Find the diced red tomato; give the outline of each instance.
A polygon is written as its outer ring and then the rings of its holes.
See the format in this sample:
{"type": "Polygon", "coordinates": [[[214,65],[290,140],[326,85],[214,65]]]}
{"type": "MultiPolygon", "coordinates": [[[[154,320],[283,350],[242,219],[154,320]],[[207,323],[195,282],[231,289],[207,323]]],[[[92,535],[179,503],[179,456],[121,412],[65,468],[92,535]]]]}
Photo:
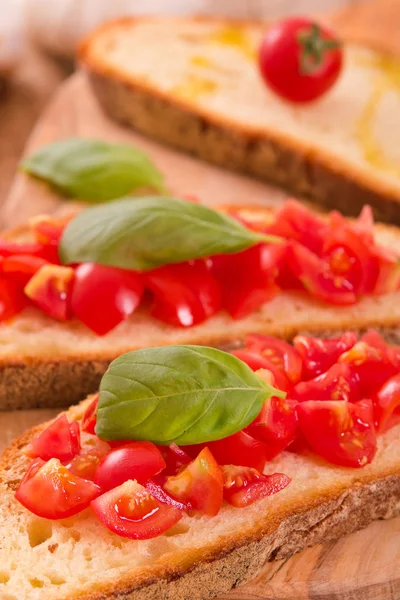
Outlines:
{"type": "Polygon", "coordinates": [[[27,447],[24,449],[24,453],[33,458],[38,457],[45,461],[53,458],[58,458],[62,463],[70,460],[80,452],[80,437],[79,424],[75,421],[69,423],[65,414],[62,414],[29,443],[27,447]]]}
{"type": "Polygon", "coordinates": [[[215,516],[219,511],[221,507],[223,498],[223,477],[222,472],[215,459],[207,447],[198,454],[197,458],[179,472],[176,476],[169,476],[163,488],[179,501],[184,503],[189,502],[194,509],[210,516],[215,516]]]}
{"type": "Polygon", "coordinates": [[[327,371],[339,358],[339,356],[354,346],[358,338],[357,334],[352,332],[347,332],[338,337],[322,339],[309,336],[299,335],[294,338],[293,343],[295,349],[302,359],[303,363],[303,379],[311,379],[327,371]]]}
{"type": "Polygon", "coordinates": [[[180,327],[189,327],[202,322],[217,312],[221,306],[221,291],[219,285],[207,267],[204,261],[200,260],[163,266],[146,273],[145,277],[146,285],[152,292],[154,296],[154,302],[152,313],[155,317],[169,324],[180,327]]]}
{"type": "Polygon", "coordinates": [[[96,420],[97,408],[98,404],[99,394],[96,394],[87,407],[83,415],[81,422],[81,429],[85,432],[91,434],[95,433],[96,420]]]}
{"type": "Polygon", "coordinates": [[[288,199],[276,215],[276,220],[267,230],[268,233],[274,234],[299,243],[318,255],[322,252],[323,245],[327,229],[327,223],[318,215],[296,200],[288,199]]]}
{"type": "Polygon", "coordinates": [[[167,531],[181,519],[182,513],[176,507],[163,504],[151,495],[146,488],[135,481],[130,480],[117,487],[103,494],[94,500],[91,504],[92,509],[103,525],[113,532],[123,537],[134,539],[148,539],[156,537],[167,531]]]}
{"type": "Polygon", "coordinates": [[[49,264],[46,260],[36,256],[26,255],[14,255],[4,258],[2,265],[3,274],[7,277],[8,280],[12,280],[19,288],[24,288],[33,275],[44,265],[49,264]]]}
{"type": "Polygon", "coordinates": [[[262,472],[267,458],[268,450],[266,444],[250,435],[250,434],[243,430],[221,440],[207,443],[208,448],[212,453],[219,465],[233,464],[239,466],[247,466],[255,468],[262,472]]]}
{"type": "Polygon", "coordinates": [[[270,361],[286,375],[292,385],[296,384],[301,379],[302,371],[302,359],[291,345],[283,340],[275,338],[271,336],[267,336],[256,334],[248,334],[245,339],[245,345],[246,349],[259,353],[270,361]]]}
{"type": "Polygon", "coordinates": [[[273,374],[274,381],[273,385],[280,390],[287,391],[290,389],[290,382],[284,373],[267,358],[259,353],[245,349],[240,349],[230,352],[235,356],[244,362],[254,371],[261,369],[269,370],[273,374]]]}
{"type": "Polygon", "coordinates": [[[29,302],[23,293],[15,283],[4,278],[5,277],[0,276],[0,322],[7,322],[18,314],[27,306],[29,302]]]}
{"type": "Polygon", "coordinates": [[[330,401],[310,400],[297,405],[300,429],[304,437],[313,450],[327,461],[340,465],[350,467],[362,467],[371,462],[376,452],[376,433],[374,425],[372,402],[368,400],[364,400],[354,403],[339,401],[330,401]]]}
{"type": "Polygon", "coordinates": [[[210,258],[210,270],[222,286],[222,307],[235,319],[240,319],[257,310],[263,304],[271,299],[278,291],[275,281],[279,273],[279,268],[286,250],[284,246],[263,244],[259,244],[237,254],[216,256],[210,258]]]}
{"type": "Polygon", "coordinates": [[[80,453],[75,456],[70,463],[66,465],[70,472],[84,479],[94,481],[97,468],[100,462],[103,458],[111,449],[109,444],[100,439],[96,436],[90,435],[82,446],[80,453]]]}
{"type": "Polygon", "coordinates": [[[361,399],[359,379],[349,364],[345,363],[336,363],[325,372],[313,379],[297,384],[290,393],[290,398],[302,402],[309,400],[340,400],[354,402],[361,399]]]}
{"type": "Polygon", "coordinates": [[[134,312],[140,303],[144,290],[143,279],[141,275],[133,271],[91,263],[82,263],[75,269],[75,276],[71,296],[71,309],[77,318],[98,335],[105,335],[134,312]]]}
{"type": "Polygon", "coordinates": [[[53,256],[53,252],[48,250],[47,246],[37,242],[27,243],[22,243],[16,242],[9,240],[4,239],[0,239],[0,256],[5,257],[16,255],[27,255],[40,257],[50,261],[51,263],[53,256]]]}
{"type": "Polygon", "coordinates": [[[192,458],[181,448],[177,444],[173,443],[168,446],[157,446],[161,453],[166,464],[164,472],[168,475],[175,475],[180,468],[187,465],[191,462],[192,458]]]}
{"type": "Polygon", "coordinates": [[[276,473],[271,475],[264,475],[260,473],[255,469],[247,467],[240,467],[232,465],[226,465],[222,467],[224,479],[224,499],[230,504],[236,507],[240,508],[248,506],[260,499],[274,494],[285,488],[290,483],[291,479],[285,475],[280,473],[276,473]]]}
{"type": "Polygon", "coordinates": [[[82,479],[74,475],[55,458],[45,462],[37,457],[27,471],[16,492],[15,497],[22,505],[37,516],[49,519],[62,519],[77,514],[86,508],[99,494],[100,490],[93,482],[82,479]]]}
{"type": "Polygon", "coordinates": [[[360,340],[348,351],[340,356],[339,363],[346,363],[350,365],[352,371],[359,379],[360,395],[363,397],[371,398],[387,380],[398,372],[398,365],[391,360],[391,355],[387,348],[370,345],[364,341],[360,340]]]}
{"type": "Polygon", "coordinates": [[[55,218],[48,215],[41,215],[31,219],[30,224],[32,232],[37,242],[44,245],[53,245],[58,246],[63,232],[67,224],[72,218],[72,216],[70,216],[55,218]]]}
{"type": "Polygon", "coordinates": [[[109,490],[122,484],[128,480],[136,480],[141,483],[161,472],[166,467],[165,462],[160,452],[153,443],[146,441],[133,441],[121,447],[113,449],[104,456],[97,469],[95,477],[95,482],[104,492],[109,490]]]}
{"type": "Polygon", "coordinates": [[[289,254],[288,263],[293,275],[299,279],[305,288],[311,295],[320,300],[327,303],[337,305],[348,305],[355,304],[357,300],[356,294],[353,286],[351,282],[347,280],[345,276],[339,275],[333,273],[328,262],[320,258],[306,247],[293,242],[289,246],[289,254]]]}
{"type": "Polygon", "coordinates": [[[71,315],[70,306],[71,288],[75,271],[70,267],[47,264],[43,266],[33,275],[24,289],[25,294],[40,308],[49,315],[54,318],[60,320],[65,320],[69,319],[71,315]]]}
{"type": "Polygon", "coordinates": [[[256,419],[244,430],[252,436],[252,437],[265,443],[266,447],[266,459],[270,460],[286,448],[295,440],[298,426],[297,421],[297,414],[295,410],[296,402],[276,397],[272,397],[266,400],[260,413],[256,419]]]}
{"type": "Polygon", "coordinates": [[[229,215],[239,221],[249,229],[256,231],[265,232],[275,220],[273,212],[261,211],[256,207],[252,209],[252,207],[233,206],[228,209],[229,215]]]}
{"type": "Polygon", "coordinates": [[[374,404],[375,420],[378,432],[383,432],[400,422],[400,375],[399,373],[385,382],[378,392],[373,400],[374,404]]]}
{"type": "Polygon", "coordinates": [[[180,502],[163,489],[163,487],[167,479],[167,475],[161,474],[149,479],[143,484],[151,495],[162,503],[172,506],[180,510],[191,510],[193,509],[192,505],[188,502],[180,502]]]}

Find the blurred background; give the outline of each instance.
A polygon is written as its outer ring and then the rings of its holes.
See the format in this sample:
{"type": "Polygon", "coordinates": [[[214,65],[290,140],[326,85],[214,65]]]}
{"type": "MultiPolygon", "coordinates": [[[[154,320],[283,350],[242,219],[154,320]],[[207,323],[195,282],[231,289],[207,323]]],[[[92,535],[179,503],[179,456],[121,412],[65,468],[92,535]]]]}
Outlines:
{"type": "MultiPolygon", "coordinates": [[[[0,206],[8,192],[18,159],[31,130],[49,98],[60,84],[74,70],[74,54],[77,43],[86,33],[106,20],[124,15],[147,14],[187,14],[196,13],[221,14],[242,18],[262,18],[271,19],[290,14],[316,14],[337,11],[351,4],[367,5],[369,0],[145,0],[46,0],[0,0],[0,206]]],[[[400,9],[400,0],[374,0],[386,5],[382,12],[383,18],[391,19],[392,8],[400,9]]]]}

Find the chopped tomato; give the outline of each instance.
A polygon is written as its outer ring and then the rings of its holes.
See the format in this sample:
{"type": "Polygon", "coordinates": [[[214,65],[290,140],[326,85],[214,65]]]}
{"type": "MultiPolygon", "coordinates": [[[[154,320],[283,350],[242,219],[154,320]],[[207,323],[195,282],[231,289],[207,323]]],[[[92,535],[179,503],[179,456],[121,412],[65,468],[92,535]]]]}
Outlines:
{"type": "Polygon", "coordinates": [[[377,276],[375,285],[372,291],[375,294],[383,294],[393,292],[398,290],[400,286],[400,261],[398,255],[386,248],[375,246],[371,248],[372,261],[376,263],[377,276]]]}
{"type": "Polygon", "coordinates": [[[288,264],[294,276],[298,278],[309,293],[316,298],[324,302],[336,305],[348,305],[355,304],[357,300],[353,284],[344,276],[333,273],[328,262],[320,258],[307,248],[294,242],[289,245],[289,253],[288,264]]]}
{"type": "Polygon", "coordinates": [[[219,465],[233,464],[240,466],[247,466],[255,468],[262,472],[266,461],[268,452],[266,444],[255,438],[244,430],[242,430],[224,439],[208,443],[207,446],[212,453],[219,465]]]}
{"type": "Polygon", "coordinates": [[[38,457],[45,461],[53,458],[58,458],[62,463],[70,460],[80,452],[80,437],[79,424],[75,421],[69,423],[65,414],[62,414],[29,443],[23,452],[33,458],[38,457]]]}
{"type": "Polygon", "coordinates": [[[167,479],[166,475],[162,474],[149,479],[143,484],[152,496],[158,500],[162,503],[172,506],[180,510],[191,510],[193,509],[192,505],[188,502],[180,502],[163,489],[163,485],[164,485],[167,479]]]}
{"type": "Polygon", "coordinates": [[[13,281],[19,288],[24,288],[33,275],[43,266],[49,263],[44,259],[36,256],[26,255],[13,255],[4,258],[2,265],[2,270],[7,279],[13,281]]]}
{"type": "Polygon", "coordinates": [[[280,390],[287,391],[290,387],[290,383],[286,375],[274,364],[267,358],[261,354],[257,352],[245,349],[240,349],[230,352],[235,356],[244,362],[254,371],[261,369],[269,370],[273,374],[274,381],[273,385],[280,390]]]}
{"type": "Polygon", "coordinates": [[[292,401],[276,397],[272,397],[266,400],[260,413],[256,419],[244,430],[252,436],[252,437],[265,443],[266,447],[266,459],[270,460],[286,448],[295,440],[298,426],[295,408],[296,403],[292,401]]]}
{"type": "Polygon", "coordinates": [[[165,462],[160,452],[153,443],[146,441],[136,441],[125,444],[121,447],[113,449],[104,456],[97,469],[95,477],[95,483],[100,487],[102,491],[107,491],[122,484],[128,480],[136,480],[141,483],[161,472],[166,467],[165,462]]]}
{"type": "Polygon", "coordinates": [[[99,464],[102,459],[110,450],[109,444],[100,439],[96,436],[90,434],[86,439],[79,454],[74,457],[70,463],[66,465],[70,472],[84,479],[93,481],[95,478],[96,471],[99,464]]]}
{"type": "Polygon", "coordinates": [[[151,495],[146,488],[135,481],[130,480],[117,487],[103,494],[94,500],[91,504],[92,509],[102,524],[113,532],[123,537],[142,540],[156,537],[167,531],[181,519],[182,513],[176,507],[163,504],[151,495]]]}
{"type": "Polygon", "coordinates": [[[85,432],[91,434],[95,434],[96,418],[97,410],[99,394],[96,394],[87,407],[83,415],[81,422],[81,429],[85,432]]]}
{"type": "Polygon", "coordinates": [[[28,301],[23,293],[15,283],[0,276],[0,322],[8,321],[18,314],[28,305],[28,301]]]}
{"type": "Polygon", "coordinates": [[[271,299],[278,291],[275,281],[279,273],[279,269],[286,247],[278,245],[259,244],[236,254],[215,256],[210,259],[210,270],[222,286],[222,307],[235,319],[240,319],[257,310],[263,304],[271,299]]]}
{"type": "Polygon", "coordinates": [[[303,402],[309,400],[342,400],[352,402],[359,400],[362,396],[360,393],[360,384],[357,376],[348,363],[336,363],[325,372],[313,379],[297,384],[290,393],[290,398],[303,402]]]}
{"type": "Polygon", "coordinates": [[[71,220],[71,216],[56,218],[46,215],[41,215],[31,219],[30,223],[31,229],[37,242],[44,245],[51,245],[58,246],[64,230],[67,224],[71,220]]]}
{"type": "Polygon", "coordinates": [[[203,261],[199,260],[189,262],[162,266],[145,274],[146,285],[152,292],[154,296],[154,302],[152,313],[155,317],[169,324],[180,327],[189,327],[200,323],[217,312],[221,306],[221,294],[220,287],[203,261]]]}
{"type": "Polygon", "coordinates": [[[299,243],[318,255],[322,252],[323,245],[327,229],[327,223],[317,214],[296,200],[289,199],[284,204],[281,209],[277,212],[275,221],[267,230],[268,233],[274,234],[299,243]]]}
{"type": "Polygon", "coordinates": [[[376,433],[374,425],[372,402],[368,400],[364,400],[354,403],[339,401],[330,401],[310,400],[297,405],[300,429],[304,437],[313,450],[327,461],[336,464],[349,467],[362,467],[371,462],[376,452],[376,433]]]}
{"type": "Polygon", "coordinates": [[[296,384],[301,379],[302,371],[302,362],[301,358],[293,347],[288,343],[283,340],[275,338],[271,336],[267,336],[256,334],[248,334],[245,339],[245,345],[246,349],[259,353],[270,361],[286,375],[292,385],[296,384]]]}
{"type": "Polygon", "coordinates": [[[352,332],[347,332],[338,337],[322,339],[309,336],[299,335],[294,338],[293,343],[295,349],[302,359],[303,363],[303,379],[311,379],[327,371],[339,358],[339,356],[354,346],[358,338],[357,334],[352,332]]]}
{"type": "Polygon", "coordinates": [[[39,269],[28,282],[24,289],[25,294],[40,308],[49,315],[54,318],[60,320],[66,320],[70,318],[70,304],[71,288],[74,276],[74,272],[72,268],[58,265],[46,264],[39,269]]]}
{"type": "Polygon", "coordinates": [[[375,422],[378,430],[378,432],[383,432],[400,422],[400,374],[397,374],[385,382],[376,395],[374,399],[375,422]]]}
{"type": "Polygon", "coordinates": [[[158,446],[166,465],[164,472],[168,475],[172,475],[176,474],[181,467],[185,466],[191,462],[191,457],[181,448],[177,444],[173,443],[168,446],[158,446]]]}
{"type": "Polygon", "coordinates": [[[163,488],[179,501],[184,503],[189,502],[194,509],[210,516],[215,516],[219,511],[221,507],[223,498],[223,479],[222,472],[215,459],[208,448],[206,446],[192,462],[180,471],[176,476],[169,476],[163,488]]]}
{"type": "Polygon", "coordinates": [[[224,499],[230,504],[236,507],[240,508],[248,506],[260,499],[274,494],[285,488],[290,483],[291,479],[285,475],[280,473],[276,473],[271,475],[265,475],[260,473],[255,469],[247,467],[240,467],[232,465],[226,465],[222,467],[224,479],[224,499]]]}
{"type": "Polygon", "coordinates": [[[71,296],[71,309],[77,318],[98,335],[105,335],[135,311],[139,304],[143,294],[144,288],[143,279],[141,275],[133,271],[91,263],[82,263],[75,269],[75,276],[71,296]]]}
{"type": "Polygon", "coordinates": [[[346,363],[350,365],[352,371],[359,379],[360,391],[361,397],[371,398],[387,380],[398,372],[398,365],[391,360],[391,355],[388,348],[373,346],[360,339],[351,349],[340,356],[339,363],[346,363]]]}
{"type": "Polygon", "coordinates": [[[238,206],[240,207],[233,206],[235,207],[229,207],[229,215],[243,224],[249,229],[256,231],[265,232],[270,225],[275,221],[273,212],[261,211],[255,207],[255,211],[251,206],[246,207],[238,206]]]}
{"type": "Polygon", "coordinates": [[[38,242],[24,243],[15,242],[10,240],[0,239],[0,256],[5,257],[16,255],[27,255],[40,257],[53,263],[54,252],[45,245],[38,242]]]}
{"type": "Polygon", "coordinates": [[[86,508],[99,494],[100,490],[93,482],[82,479],[74,475],[55,458],[45,462],[37,457],[27,471],[16,492],[15,497],[22,505],[37,516],[49,519],[62,519],[77,514],[86,508]]]}

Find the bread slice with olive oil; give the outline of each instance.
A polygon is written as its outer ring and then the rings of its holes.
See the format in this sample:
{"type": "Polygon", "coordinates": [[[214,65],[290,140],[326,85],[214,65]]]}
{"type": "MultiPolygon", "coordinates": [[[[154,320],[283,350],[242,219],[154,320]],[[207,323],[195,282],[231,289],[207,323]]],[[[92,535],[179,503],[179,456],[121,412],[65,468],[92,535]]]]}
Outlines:
{"type": "MultiPolygon", "coordinates": [[[[102,375],[111,361],[124,352],[145,347],[178,344],[190,344],[209,345],[227,349],[240,345],[247,332],[267,334],[289,339],[298,333],[307,331],[322,335],[351,329],[361,331],[371,327],[379,328],[384,336],[395,341],[400,341],[400,332],[396,330],[400,322],[400,290],[381,296],[363,296],[356,305],[343,307],[324,304],[306,294],[291,292],[281,292],[255,312],[244,318],[235,321],[226,312],[220,312],[197,326],[186,328],[177,328],[153,318],[146,307],[141,307],[129,318],[103,337],[98,336],[77,320],[63,322],[57,321],[34,307],[27,308],[10,322],[0,324],[0,410],[40,407],[60,407],[77,402],[97,389],[102,375]]],[[[400,253],[400,232],[397,228],[379,224],[375,227],[376,239],[380,244],[400,253]]],[[[273,218],[273,211],[264,207],[245,207],[242,212],[252,220],[273,218]]],[[[30,229],[22,227],[2,236],[21,241],[29,240],[30,229]]]]}
{"type": "Polygon", "coordinates": [[[348,40],[344,43],[345,63],[340,79],[322,99],[306,105],[292,105],[277,97],[263,82],[258,70],[258,48],[267,24],[260,22],[244,22],[213,18],[130,18],[107,24],[90,36],[81,48],[80,60],[105,111],[113,118],[157,139],[224,167],[247,173],[277,184],[298,195],[309,197],[322,204],[355,216],[365,203],[371,204],[380,220],[400,223],[400,158],[397,134],[400,128],[399,59],[348,40]]]}
{"type": "MultiPolygon", "coordinates": [[[[400,513],[400,426],[396,426],[378,438],[378,452],[372,463],[361,469],[343,468],[329,465],[317,457],[286,452],[267,464],[265,473],[282,472],[293,478],[291,484],[278,494],[258,501],[246,508],[237,509],[225,504],[216,517],[186,515],[172,530],[156,538],[144,541],[134,541],[122,538],[105,529],[89,509],[77,516],[60,521],[50,521],[34,516],[15,500],[14,493],[31,460],[21,451],[47,424],[43,424],[27,432],[11,444],[0,461],[0,596],[2,600],[121,600],[206,600],[226,591],[255,576],[266,561],[287,557],[308,546],[331,540],[361,528],[376,519],[392,517],[400,513]]],[[[81,418],[89,399],[66,411],[70,421],[81,418]]]]}

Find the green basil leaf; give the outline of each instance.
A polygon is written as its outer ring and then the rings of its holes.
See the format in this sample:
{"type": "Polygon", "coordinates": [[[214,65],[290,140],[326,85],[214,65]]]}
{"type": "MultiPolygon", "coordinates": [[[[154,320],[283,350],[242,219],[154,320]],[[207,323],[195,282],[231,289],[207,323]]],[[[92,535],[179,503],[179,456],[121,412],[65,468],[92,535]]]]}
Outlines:
{"type": "Polygon", "coordinates": [[[176,263],[222,253],[234,253],[245,249],[263,240],[276,241],[278,238],[251,231],[232,218],[203,205],[176,199],[160,197],[142,197],[133,201],[128,198],[118,200],[108,204],[88,208],[68,224],[61,239],[59,251],[62,262],[66,264],[88,261],[116,267],[138,270],[149,270],[165,264],[176,263]]]}
{"type": "Polygon", "coordinates": [[[198,346],[165,346],[130,352],[121,356],[112,362],[101,381],[97,415],[96,434],[103,439],[110,440],[127,439],[146,440],[165,445],[175,442],[182,445],[196,444],[224,438],[246,427],[258,415],[265,400],[273,395],[285,396],[261,379],[243,362],[232,355],[217,349],[198,346]]]}
{"type": "Polygon", "coordinates": [[[66,195],[92,202],[103,202],[124,196],[137,189],[148,187],[158,191],[163,191],[163,177],[145,153],[133,147],[120,144],[111,144],[99,140],[70,138],[47,145],[21,163],[22,170],[53,185],[56,189],[66,195]]]}

